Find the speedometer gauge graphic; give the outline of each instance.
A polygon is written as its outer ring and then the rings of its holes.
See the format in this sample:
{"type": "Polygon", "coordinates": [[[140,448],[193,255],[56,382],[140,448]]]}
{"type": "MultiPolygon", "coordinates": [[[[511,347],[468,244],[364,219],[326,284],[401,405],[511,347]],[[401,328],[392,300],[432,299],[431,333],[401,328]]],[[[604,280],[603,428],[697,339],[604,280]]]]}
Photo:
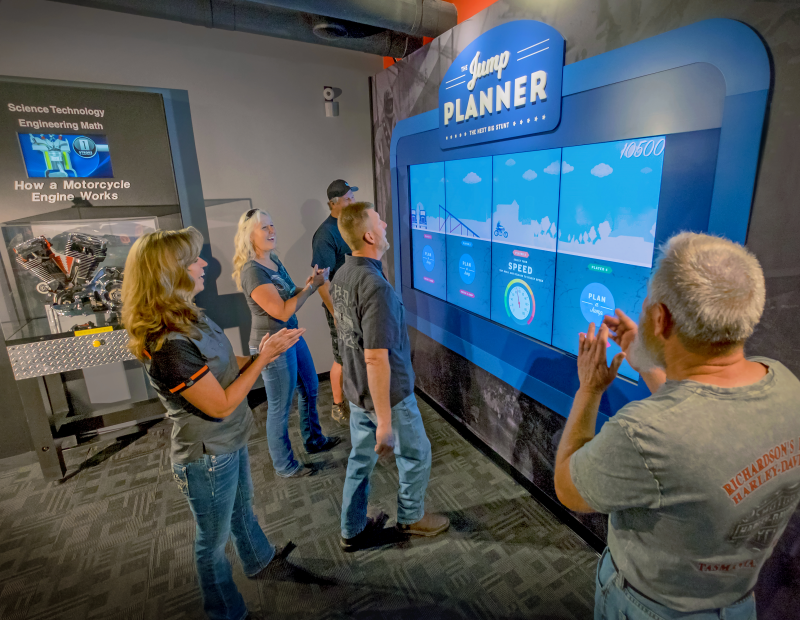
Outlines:
{"type": "Polygon", "coordinates": [[[508,284],[505,291],[505,308],[508,316],[521,325],[527,325],[531,323],[535,314],[535,299],[531,288],[522,279],[513,279],[508,284]]]}

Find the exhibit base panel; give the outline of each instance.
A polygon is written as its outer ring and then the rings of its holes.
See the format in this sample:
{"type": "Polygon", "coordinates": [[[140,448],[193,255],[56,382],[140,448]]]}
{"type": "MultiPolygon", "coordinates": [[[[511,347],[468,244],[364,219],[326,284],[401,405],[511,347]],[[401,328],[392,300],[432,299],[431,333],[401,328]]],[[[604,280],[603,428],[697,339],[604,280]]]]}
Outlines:
{"type": "Polygon", "coordinates": [[[556,496],[554,485],[555,455],[567,419],[509,385],[490,373],[414,328],[409,326],[413,364],[416,376],[416,388],[437,405],[439,410],[465,427],[495,458],[508,464],[510,473],[519,481],[526,481],[541,493],[534,493],[539,500],[560,517],[589,544],[595,547],[604,543],[607,536],[607,515],[574,513],[561,506],[556,496]]]}

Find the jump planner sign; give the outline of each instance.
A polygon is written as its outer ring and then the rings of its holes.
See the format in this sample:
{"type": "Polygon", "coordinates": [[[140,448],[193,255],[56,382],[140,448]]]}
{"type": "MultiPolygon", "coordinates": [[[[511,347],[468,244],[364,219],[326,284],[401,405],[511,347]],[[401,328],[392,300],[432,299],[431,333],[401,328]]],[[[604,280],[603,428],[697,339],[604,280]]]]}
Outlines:
{"type": "Polygon", "coordinates": [[[439,138],[441,148],[446,149],[552,131],[559,125],[561,113],[561,88],[564,57],[564,39],[555,29],[543,23],[530,20],[520,20],[498,26],[479,37],[457,57],[445,75],[439,90],[439,138]]]}

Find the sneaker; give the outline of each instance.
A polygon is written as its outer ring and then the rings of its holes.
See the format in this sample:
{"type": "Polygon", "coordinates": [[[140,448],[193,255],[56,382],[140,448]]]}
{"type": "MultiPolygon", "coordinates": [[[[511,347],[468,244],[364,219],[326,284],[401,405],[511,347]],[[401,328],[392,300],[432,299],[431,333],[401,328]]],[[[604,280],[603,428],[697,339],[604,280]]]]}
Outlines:
{"type": "Polygon", "coordinates": [[[403,534],[410,535],[432,537],[440,534],[446,531],[450,525],[450,521],[446,516],[433,513],[426,513],[420,520],[412,524],[404,524],[396,523],[396,529],[403,534]]]}
{"type": "Polygon", "coordinates": [[[342,442],[340,437],[326,437],[324,443],[320,446],[306,447],[306,452],[309,454],[317,454],[330,450],[342,442]]]}
{"type": "Polygon", "coordinates": [[[334,421],[343,426],[348,426],[349,424],[350,410],[348,400],[344,400],[340,403],[334,403],[332,406],[331,417],[334,421]]]}
{"type": "Polygon", "coordinates": [[[282,562],[286,561],[287,558],[297,546],[290,540],[285,546],[275,546],[275,553],[272,559],[267,566],[257,573],[252,575],[247,575],[248,579],[254,580],[264,576],[270,570],[282,562]]]}
{"type": "Polygon", "coordinates": [[[281,477],[286,479],[295,478],[302,478],[312,476],[316,474],[318,470],[313,464],[309,466],[301,463],[296,471],[290,475],[281,477]]]}
{"type": "Polygon", "coordinates": [[[382,536],[383,529],[388,517],[385,513],[381,512],[373,517],[368,517],[366,527],[356,536],[349,538],[340,537],[340,547],[345,552],[351,552],[380,545],[386,542],[382,536]]]}

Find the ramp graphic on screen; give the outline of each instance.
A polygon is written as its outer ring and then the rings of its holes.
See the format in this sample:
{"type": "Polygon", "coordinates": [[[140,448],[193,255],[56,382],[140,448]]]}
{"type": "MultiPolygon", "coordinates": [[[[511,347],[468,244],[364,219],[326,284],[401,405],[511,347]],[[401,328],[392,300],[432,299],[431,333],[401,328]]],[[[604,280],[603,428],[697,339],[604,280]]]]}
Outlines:
{"type": "Polygon", "coordinates": [[[445,230],[447,234],[453,234],[463,236],[481,238],[476,232],[471,229],[458,218],[449,212],[441,205],[439,205],[439,211],[440,231],[445,230]]]}

